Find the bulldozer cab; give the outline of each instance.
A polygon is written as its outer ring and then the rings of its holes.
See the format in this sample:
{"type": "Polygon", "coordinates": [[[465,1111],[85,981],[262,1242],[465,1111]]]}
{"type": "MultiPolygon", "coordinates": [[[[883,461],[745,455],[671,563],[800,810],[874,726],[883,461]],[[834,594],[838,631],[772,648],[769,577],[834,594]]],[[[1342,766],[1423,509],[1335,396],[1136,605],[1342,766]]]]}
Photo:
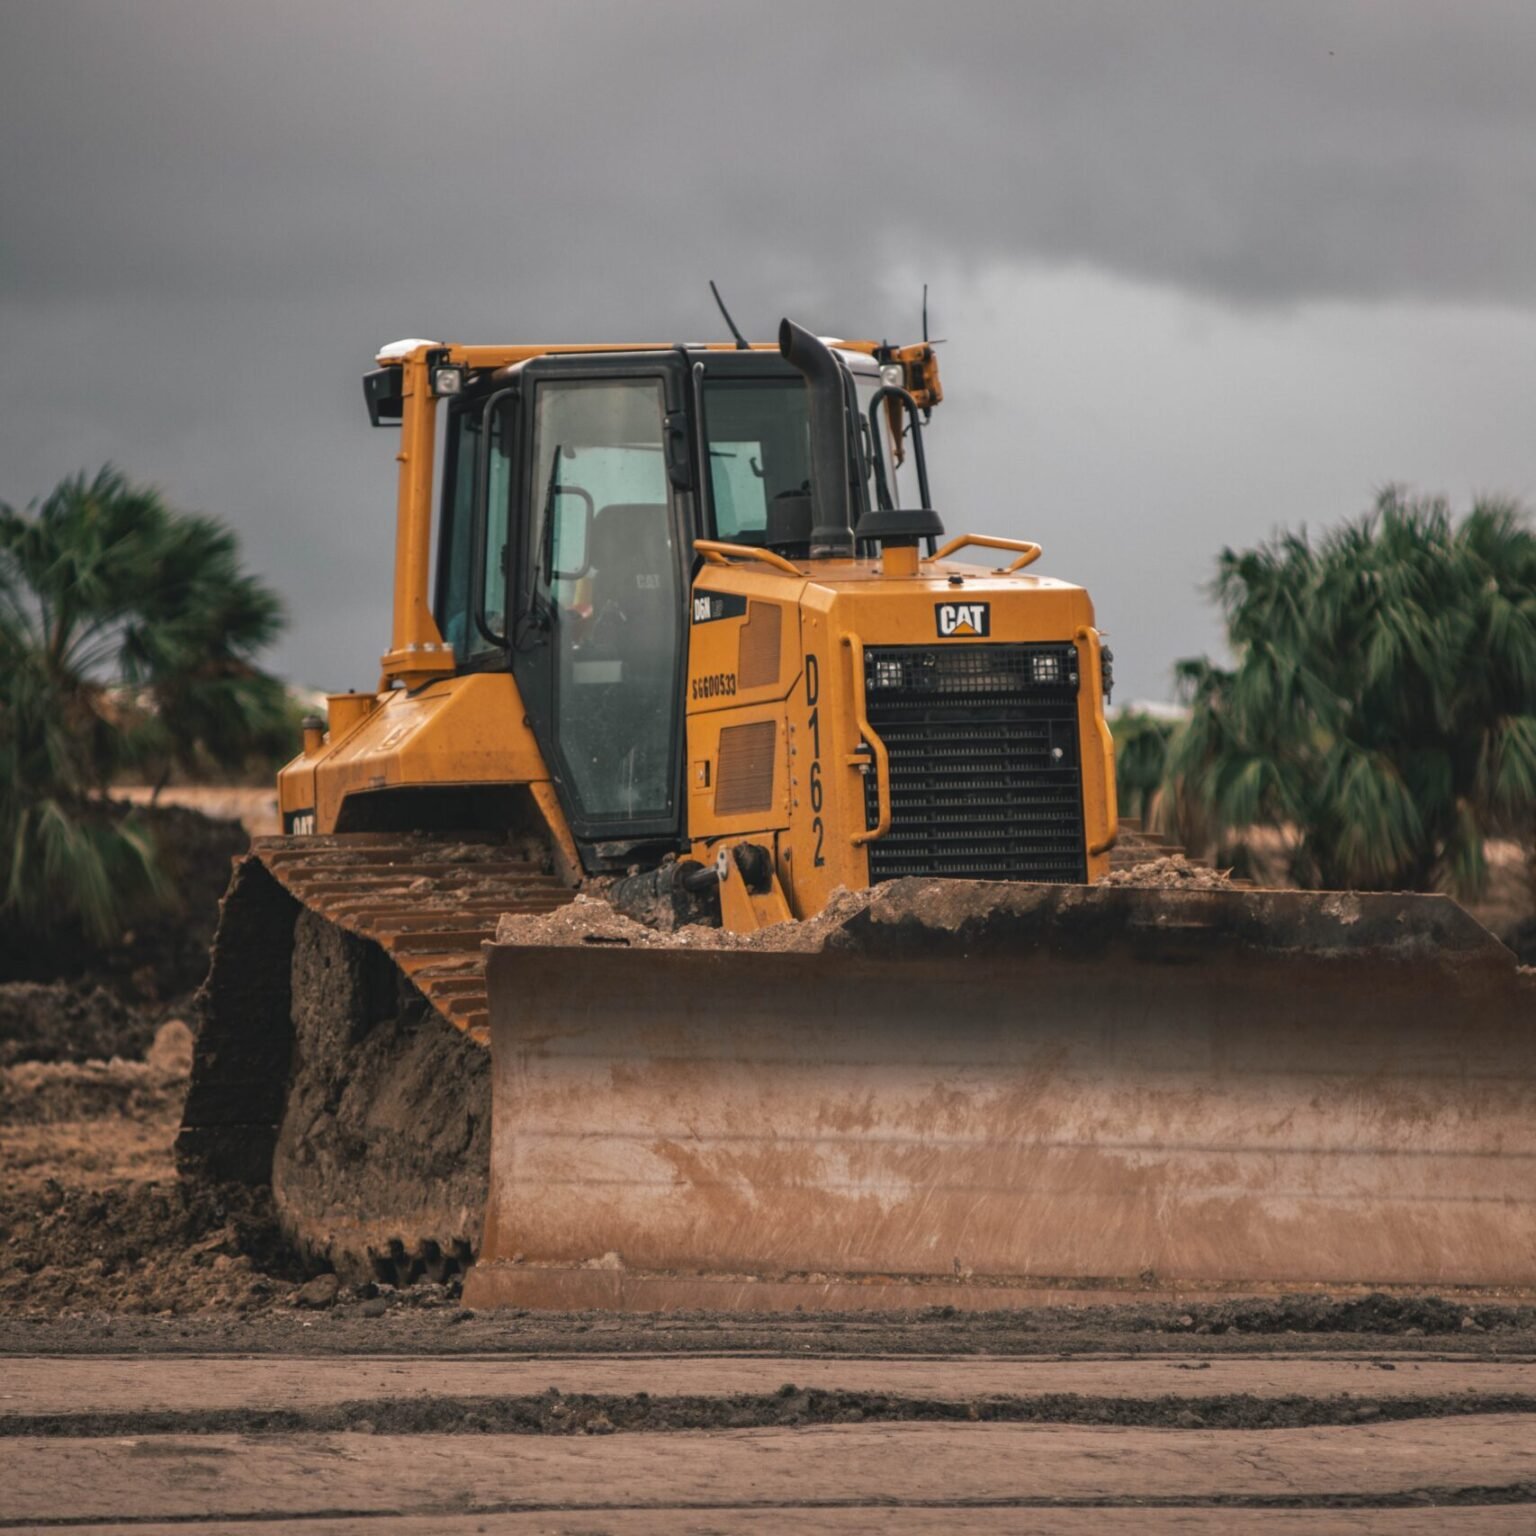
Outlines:
{"type": "MultiPolygon", "coordinates": [[[[448,414],[435,614],[460,670],[511,670],[578,843],[673,844],[683,835],[683,713],[695,539],[706,538],[803,552],[812,520],[809,413],[804,376],[776,356],[758,351],[701,355],[680,350],[646,354],[548,355],[499,370],[451,402],[448,414]]],[[[857,406],[881,387],[878,366],[861,356],[848,371],[850,462],[863,468],[864,498],[878,498],[874,455],[884,476],[895,476],[887,445],[857,406]]]]}

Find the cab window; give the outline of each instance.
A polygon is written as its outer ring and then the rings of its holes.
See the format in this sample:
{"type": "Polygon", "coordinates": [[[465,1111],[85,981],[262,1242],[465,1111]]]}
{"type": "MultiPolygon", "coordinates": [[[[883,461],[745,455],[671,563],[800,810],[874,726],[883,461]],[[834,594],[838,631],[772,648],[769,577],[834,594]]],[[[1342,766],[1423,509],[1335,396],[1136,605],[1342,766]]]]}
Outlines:
{"type": "Polygon", "coordinates": [[[555,734],[570,786],[586,817],[633,821],[669,814],[673,801],[678,675],[684,605],[671,495],[664,457],[662,384],[654,377],[538,383],[535,397],[528,568],[532,574],[532,608],[553,646],[555,734]]]}
{"type": "Polygon", "coordinates": [[[766,530],[768,505],[776,496],[807,493],[810,487],[809,423],[804,383],[800,378],[765,380],[706,380],[704,390],[715,535],[721,539],[761,545],[766,530]]]}
{"type": "Polygon", "coordinates": [[[488,638],[474,620],[476,600],[493,635],[505,633],[507,550],[511,483],[506,434],[509,418],[505,411],[492,411],[486,506],[484,568],[478,592],[474,588],[475,491],[476,463],[483,432],[481,403],[472,401],[453,405],[448,418],[442,512],[434,614],[439,630],[460,664],[498,654],[502,647],[488,638]]]}

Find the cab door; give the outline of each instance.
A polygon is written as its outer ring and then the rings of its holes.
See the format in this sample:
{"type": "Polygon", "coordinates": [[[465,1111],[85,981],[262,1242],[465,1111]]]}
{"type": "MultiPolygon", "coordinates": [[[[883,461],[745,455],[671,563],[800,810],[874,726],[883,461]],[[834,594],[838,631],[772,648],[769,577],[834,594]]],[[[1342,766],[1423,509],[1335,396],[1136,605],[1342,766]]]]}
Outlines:
{"type": "Polygon", "coordinates": [[[525,509],[512,640],[513,669],[577,840],[626,843],[678,835],[681,791],[684,618],[691,560],[692,498],[686,492],[686,435],[668,399],[680,383],[664,365],[619,367],[545,358],[523,370],[521,494],[525,509]]]}

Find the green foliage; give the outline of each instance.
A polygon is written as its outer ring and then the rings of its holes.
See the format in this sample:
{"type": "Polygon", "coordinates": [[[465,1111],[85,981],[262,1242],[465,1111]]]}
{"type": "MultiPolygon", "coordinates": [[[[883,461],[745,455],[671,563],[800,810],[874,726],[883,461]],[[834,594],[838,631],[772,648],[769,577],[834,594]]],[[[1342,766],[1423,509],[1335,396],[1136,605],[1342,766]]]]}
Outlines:
{"type": "Polygon", "coordinates": [[[1425,889],[1441,882],[1462,895],[1476,894],[1485,879],[1483,844],[1490,835],[1529,836],[1536,825],[1536,536],[1523,509],[1506,500],[1481,499],[1459,523],[1442,500],[1413,498],[1390,488],[1368,515],[1317,538],[1290,533],[1250,551],[1223,551],[1213,590],[1223,609],[1236,666],[1224,670],[1204,658],[1179,662],[1176,672],[1192,718],[1169,749],[1169,780],[1177,798],[1221,833],[1254,825],[1289,826],[1298,834],[1293,873],[1304,884],[1361,889],[1425,889]]]}
{"type": "Polygon", "coordinates": [[[256,668],[250,658],[274,638],[283,620],[277,597],[240,569],[235,537],[210,518],[173,511],[154,490],[136,487],[110,466],[91,478],[73,476],[24,514],[0,503],[0,847],[9,850],[0,878],[0,912],[39,927],[77,918],[95,938],[111,935],[127,903],[157,885],[153,847],[141,822],[106,805],[103,796],[115,776],[130,770],[166,772],[171,764],[236,764],[284,723],[282,686],[256,668]]]}
{"type": "Polygon", "coordinates": [[[1111,719],[1111,728],[1115,745],[1115,762],[1118,807],[1122,815],[1137,818],[1150,828],[1159,818],[1160,791],[1166,774],[1169,744],[1178,722],[1127,709],[1111,719]]]}

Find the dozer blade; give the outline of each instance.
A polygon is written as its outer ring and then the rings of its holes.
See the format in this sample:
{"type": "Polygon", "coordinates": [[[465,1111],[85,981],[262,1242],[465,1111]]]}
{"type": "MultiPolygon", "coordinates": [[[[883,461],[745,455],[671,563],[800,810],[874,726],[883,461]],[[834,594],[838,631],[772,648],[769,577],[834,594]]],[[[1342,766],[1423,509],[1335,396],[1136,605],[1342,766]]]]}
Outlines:
{"type": "Polygon", "coordinates": [[[489,980],[493,1062],[492,1172],[485,1239],[465,1292],[469,1304],[637,1309],[1007,1307],[1084,1292],[1172,1290],[1185,1295],[1308,1286],[1536,1287],[1536,975],[1445,897],[1035,886],[905,880],[878,887],[854,916],[768,932],[777,948],[700,940],[490,947],[489,980]]]}

